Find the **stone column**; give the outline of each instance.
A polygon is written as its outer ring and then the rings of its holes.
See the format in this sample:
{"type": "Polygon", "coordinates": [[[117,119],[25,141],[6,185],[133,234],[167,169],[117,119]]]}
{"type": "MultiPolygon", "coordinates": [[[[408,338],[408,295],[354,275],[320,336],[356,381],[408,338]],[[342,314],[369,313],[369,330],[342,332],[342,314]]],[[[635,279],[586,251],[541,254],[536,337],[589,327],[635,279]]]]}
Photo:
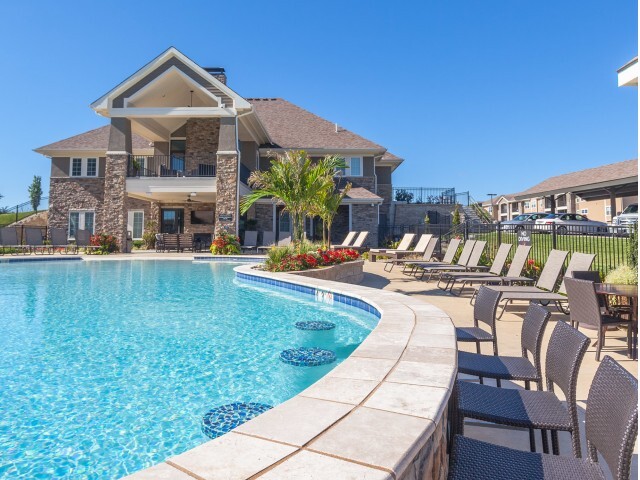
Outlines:
{"type": "Polygon", "coordinates": [[[220,125],[217,158],[217,197],[215,229],[216,234],[224,229],[228,232],[238,234],[238,217],[239,213],[238,196],[239,172],[239,154],[237,150],[236,117],[222,117],[220,121],[220,125]]]}
{"type": "Polygon", "coordinates": [[[109,141],[109,146],[106,157],[105,176],[104,200],[100,232],[115,236],[122,252],[126,249],[127,220],[126,203],[126,179],[129,153],[131,153],[131,124],[129,119],[123,118],[112,118],[109,141]]]}

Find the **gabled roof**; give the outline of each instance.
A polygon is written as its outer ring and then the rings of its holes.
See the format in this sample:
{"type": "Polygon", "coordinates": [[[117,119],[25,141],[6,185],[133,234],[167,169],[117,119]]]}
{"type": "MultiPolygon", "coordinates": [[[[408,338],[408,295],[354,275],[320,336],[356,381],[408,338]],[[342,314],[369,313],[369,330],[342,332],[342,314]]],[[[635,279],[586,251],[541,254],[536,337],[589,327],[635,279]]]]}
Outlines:
{"type": "Polygon", "coordinates": [[[635,184],[635,189],[637,193],[638,171],[638,159],[628,160],[551,177],[516,195],[516,199],[525,199],[570,192],[575,193],[585,199],[587,198],[587,192],[635,184]]]}
{"type": "MultiPolygon", "coordinates": [[[[363,187],[353,187],[346,194],[342,203],[344,204],[355,203],[382,203],[383,199],[379,196],[363,187]]],[[[339,191],[345,191],[342,187],[339,191]]]]}
{"type": "MultiPolygon", "coordinates": [[[[49,156],[55,156],[56,152],[90,151],[101,152],[106,152],[108,148],[110,129],[110,124],[102,127],[55,142],[35,149],[36,152],[49,156]]],[[[153,150],[153,145],[146,139],[134,133],[132,135],[132,147],[134,151],[139,150],[153,150]]]]}
{"type": "Polygon", "coordinates": [[[267,148],[300,149],[357,150],[367,150],[381,154],[385,152],[385,148],[379,145],[316,115],[281,98],[248,98],[247,100],[253,105],[256,113],[272,139],[273,144],[263,146],[267,148]]]}

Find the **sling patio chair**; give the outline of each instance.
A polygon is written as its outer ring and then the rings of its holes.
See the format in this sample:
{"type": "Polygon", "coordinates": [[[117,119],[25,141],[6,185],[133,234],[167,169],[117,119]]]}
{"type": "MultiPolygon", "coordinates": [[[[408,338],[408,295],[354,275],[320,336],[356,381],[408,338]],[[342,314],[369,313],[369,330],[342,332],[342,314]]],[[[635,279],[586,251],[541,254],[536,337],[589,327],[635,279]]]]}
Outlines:
{"type": "Polygon", "coordinates": [[[364,246],[369,234],[368,230],[360,232],[351,246],[345,248],[360,252],[368,250],[368,247],[364,246]]]}
{"type": "Polygon", "coordinates": [[[476,240],[468,260],[465,265],[459,264],[448,266],[441,274],[439,280],[443,275],[447,275],[452,272],[467,272],[470,270],[488,270],[489,267],[480,265],[478,265],[484,252],[487,242],[482,240],[476,240]]]}
{"type": "Polygon", "coordinates": [[[490,342],[493,347],[493,354],[498,356],[498,350],[496,328],[496,312],[500,297],[500,293],[490,290],[486,287],[481,287],[473,310],[473,327],[455,327],[456,341],[465,343],[472,342],[476,344],[476,350],[479,355],[481,352],[481,343],[486,342],[490,342]],[[479,323],[483,323],[489,327],[490,332],[480,328],[479,323]]]}
{"type": "Polygon", "coordinates": [[[66,229],[60,228],[50,228],[49,231],[51,246],[54,252],[57,250],[61,253],[74,253],[74,254],[78,252],[77,245],[70,244],[68,241],[67,233],[66,229]]]}
{"type": "Polygon", "coordinates": [[[87,254],[100,248],[100,246],[91,245],[91,232],[87,230],[77,229],[75,233],[75,241],[78,249],[83,247],[87,254]]]}
{"type": "Polygon", "coordinates": [[[262,243],[257,248],[258,251],[263,250],[267,250],[275,246],[275,232],[271,231],[266,231],[262,232],[262,243]]]}
{"type": "Polygon", "coordinates": [[[384,270],[388,272],[392,271],[395,261],[402,259],[408,256],[415,256],[424,254],[426,250],[433,235],[431,234],[422,234],[413,250],[392,252],[387,255],[388,261],[387,259],[385,263],[384,270]],[[387,265],[390,265],[390,267],[387,271],[387,265]]]}
{"type": "Polygon", "coordinates": [[[27,246],[32,253],[36,254],[41,253],[53,254],[54,251],[51,245],[45,244],[44,239],[41,228],[31,227],[26,227],[24,230],[26,247],[27,246]]]}
{"type": "Polygon", "coordinates": [[[242,251],[249,250],[257,250],[258,244],[257,246],[257,241],[258,231],[244,231],[244,240],[241,249],[242,251]]]}
{"type": "Polygon", "coordinates": [[[403,237],[398,245],[396,249],[383,249],[377,248],[369,250],[370,257],[369,258],[371,262],[375,262],[377,256],[387,256],[392,253],[399,252],[404,252],[409,251],[409,247],[410,247],[416,234],[412,233],[406,233],[403,237]]]}
{"type": "Polygon", "coordinates": [[[344,240],[341,244],[335,244],[330,246],[331,248],[336,249],[344,249],[349,248],[354,240],[355,240],[357,233],[356,231],[350,231],[347,235],[344,240]]]}
{"type": "MultiPolygon", "coordinates": [[[[554,252],[567,253],[552,250],[539,279],[535,286],[491,286],[487,287],[502,292],[501,300],[504,304],[498,318],[501,318],[508,305],[514,301],[536,301],[540,303],[547,304],[553,302],[559,311],[565,314],[570,313],[562,306],[567,302],[566,289],[564,277],[556,293],[553,291],[554,287],[563,265],[564,260],[561,262],[551,258],[554,252]],[[549,263],[553,263],[550,274],[544,278],[544,282],[542,282],[544,273],[549,263]]],[[[573,253],[566,270],[565,275],[569,278],[574,270],[583,271],[590,269],[596,254],[573,253]]],[[[563,255],[559,254],[556,259],[560,259],[563,255]]]]}
{"type": "Polygon", "coordinates": [[[429,241],[426,248],[423,253],[421,258],[403,258],[392,260],[397,265],[403,265],[402,273],[407,274],[406,272],[409,267],[410,272],[409,274],[413,273],[413,269],[415,268],[413,264],[417,262],[429,262],[434,260],[434,253],[440,237],[432,237],[429,241]]]}
{"type": "Polygon", "coordinates": [[[277,245],[281,247],[283,246],[287,246],[291,244],[291,234],[287,232],[280,232],[279,237],[277,245]]]}
{"type": "Polygon", "coordinates": [[[4,228],[0,228],[0,244],[2,245],[3,253],[7,250],[13,255],[17,255],[21,253],[25,254],[29,253],[29,249],[26,245],[22,245],[18,239],[18,232],[16,227],[6,227],[4,228]]]}
{"type": "Polygon", "coordinates": [[[548,310],[537,304],[531,304],[524,317],[521,330],[521,346],[522,356],[500,356],[458,351],[458,373],[479,377],[481,385],[484,377],[496,379],[497,386],[501,387],[501,380],[520,381],[525,382],[525,389],[529,390],[531,382],[537,383],[537,390],[542,390],[541,350],[544,331],[551,315],[548,310]],[[529,359],[528,354],[532,355],[532,360],[529,359]]]}
{"type": "Polygon", "coordinates": [[[464,270],[470,262],[472,254],[476,244],[476,240],[467,240],[464,244],[462,251],[456,263],[454,264],[449,264],[436,262],[431,264],[425,263],[418,264],[418,267],[422,269],[422,274],[420,278],[421,280],[424,276],[426,272],[430,273],[427,279],[429,282],[434,275],[440,276],[444,272],[451,270],[457,270],[461,268],[464,270]]]}
{"type": "MultiPolygon", "coordinates": [[[[472,278],[479,278],[481,279],[489,277],[494,279],[499,277],[503,270],[512,247],[512,244],[502,243],[497,251],[491,266],[487,272],[447,272],[440,280],[446,280],[447,282],[443,289],[448,290],[453,294],[453,288],[458,281],[461,284],[458,291],[458,295],[460,295],[466,284],[473,281],[472,278]]],[[[440,282],[438,282],[438,287],[440,288],[440,282]]]]}
{"type": "Polygon", "coordinates": [[[461,239],[456,238],[452,238],[449,242],[448,246],[442,261],[429,261],[411,262],[412,269],[410,274],[416,273],[417,275],[418,269],[422,271],[421,279],[424,275],[424,268],[431,266],[453,265],[457,252],[458,248],[462,241],[461,239]]]}
{"type": "Polygon", "coordinates": [[[596,352],[596,361],[600,361],[600,357],[602,348],[605,344],[605,338],[607,327],[618,327],[623,326],[627,327],[627,345],[628,355],[632,357],[632,348],[634,344],[634,331],[632,319],[618,316],[603,314],[601,308],[595,289],[595,283],[591,281],[567,277],[564,280],[566,286],[571,322],[577,328],[580,323],[590,325],[596,328],[598,333],[596,352]]]}
{"type": "Polygon", "coordinates": [[[585,425],[588,459],[526,452],[461,436],[454,436],[449,463],[448,480],[500,480],[523,479],[556,480],[598,480],[608,478],[599,462],[601,458],[605,462],[614,480],[629,480],[631,476],[631,466],[638,429],[638,383],[636,378],[610,357],[606,356],[597,369],[586,400],[585,425]]]}
{"type": "Polygon", "coordinates": [[[463,434],[465,417],[496,424],[528,429],[529,433],[531,451],[536,452],[534,430],[538,429],[543,430],[542,441],[544,453],[548,453],[548,440],[545,431],[551,430],[552,448],[554,454],[559,455],[558,431],[566,431],[571,434],[573,453],[577,459],[581,456],[578,416],[576,397],[578,373],[589,343],[589,337],[564,322],[557,322],[548,344],[545,365],[546,391],[501,388],[458,380],[454,388],[454,412],[453,429],[456,433],[463,434]],[[560,388],[566,399],[566,405],[554,394],[554,385],[560,388]]]}

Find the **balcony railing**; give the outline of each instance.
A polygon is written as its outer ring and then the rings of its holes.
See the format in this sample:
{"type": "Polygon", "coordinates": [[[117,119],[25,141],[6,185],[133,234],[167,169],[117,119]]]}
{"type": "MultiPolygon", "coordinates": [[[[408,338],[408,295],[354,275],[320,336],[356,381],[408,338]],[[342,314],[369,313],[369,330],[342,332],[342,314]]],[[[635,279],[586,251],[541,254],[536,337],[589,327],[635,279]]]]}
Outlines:
{"type": "Polygon", "coordinates": [[[216,177],[216,172],[215,157],[183,155],[156,155],[152,156],[130,155],[128,160],[127,173],[127,177],[216,177]]]}

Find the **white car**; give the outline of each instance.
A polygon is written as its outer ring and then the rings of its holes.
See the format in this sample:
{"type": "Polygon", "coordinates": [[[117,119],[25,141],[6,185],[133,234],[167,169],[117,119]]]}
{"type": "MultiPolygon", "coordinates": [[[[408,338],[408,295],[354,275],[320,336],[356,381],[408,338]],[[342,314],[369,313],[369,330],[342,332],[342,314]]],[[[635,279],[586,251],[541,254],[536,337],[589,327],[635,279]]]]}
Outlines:
{"type": "Polygon", "coordinates": [[[551,232],[553,223],[556,225],[556,232],[561,235],[568,234],[606,234],[609,232],[608,225],[603,222],[589,220],[585,215],[568,213],[550,214],[542,218],[535,221],[535,228],[539,231],[551,232]]]}
{"type": "Polygon", "coordinates": [[[612,220],[612,225],[620,227],[617,233],[626,234],[631,232],[632,225],[636,225],[638,222],[638,204],[631,204],[626,207],[622,213],[616,216],[612,220]]]}

